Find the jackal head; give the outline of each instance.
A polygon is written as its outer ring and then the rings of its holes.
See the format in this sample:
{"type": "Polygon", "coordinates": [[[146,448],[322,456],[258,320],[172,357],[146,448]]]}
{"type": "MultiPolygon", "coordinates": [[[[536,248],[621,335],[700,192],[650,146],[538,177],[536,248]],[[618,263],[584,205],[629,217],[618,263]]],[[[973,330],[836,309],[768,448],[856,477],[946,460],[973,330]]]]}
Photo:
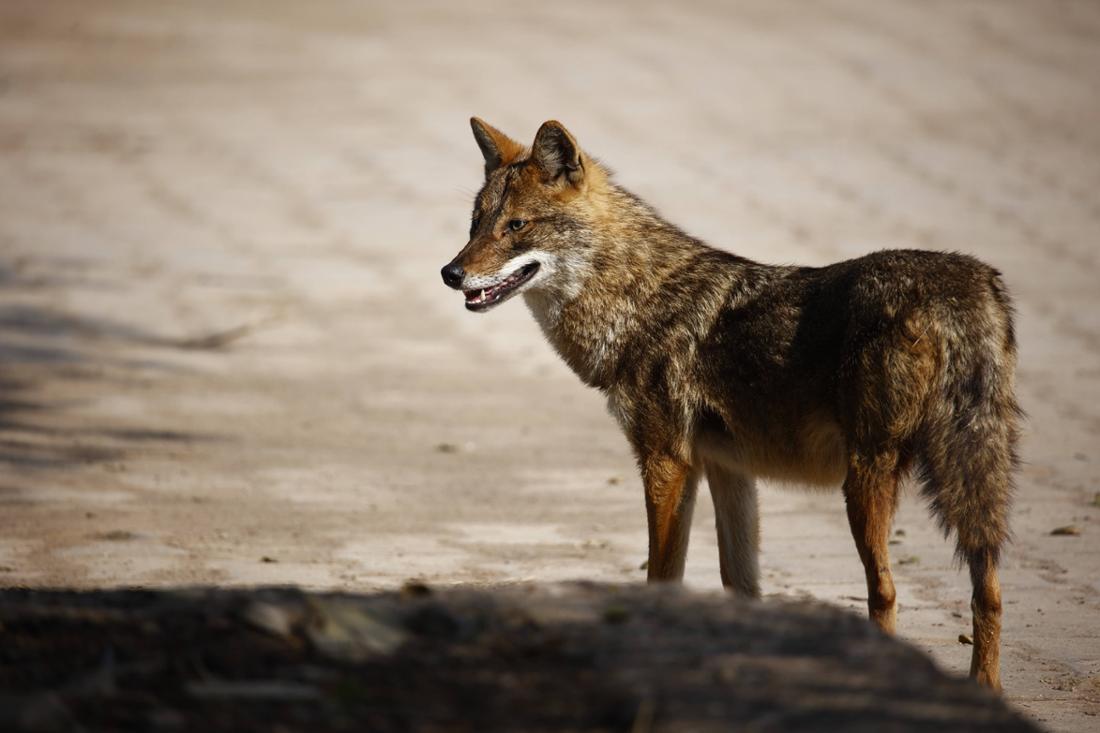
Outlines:
{"type": "Polygon", "coordinates": [[[471,127],[485,162],[485,181],[475,200],[468,244],[440,271],[446,285],[464,291],[467,310],[485,312],[524,290],[549,289],[567,297],[582,288],[591,257],[591,233],[607,181],[607,173],[581,150],[573,136],[558,121],[547,121],[540,127],[529,150],[478,118],[471,118],[471,127]]]}

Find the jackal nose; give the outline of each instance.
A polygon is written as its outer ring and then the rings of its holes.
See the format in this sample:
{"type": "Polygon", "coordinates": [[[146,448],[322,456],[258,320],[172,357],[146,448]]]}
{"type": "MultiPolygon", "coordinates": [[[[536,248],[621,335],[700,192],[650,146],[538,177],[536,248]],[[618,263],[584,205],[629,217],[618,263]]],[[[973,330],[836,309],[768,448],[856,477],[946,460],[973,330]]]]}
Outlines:
{"type": "Polygon", "coordinates": [[[450,287],[456,289],[460,287],[465,275],[464,269],[456,263],[452,262],[442,268],[441,273],[444,283],[450,287]]]}

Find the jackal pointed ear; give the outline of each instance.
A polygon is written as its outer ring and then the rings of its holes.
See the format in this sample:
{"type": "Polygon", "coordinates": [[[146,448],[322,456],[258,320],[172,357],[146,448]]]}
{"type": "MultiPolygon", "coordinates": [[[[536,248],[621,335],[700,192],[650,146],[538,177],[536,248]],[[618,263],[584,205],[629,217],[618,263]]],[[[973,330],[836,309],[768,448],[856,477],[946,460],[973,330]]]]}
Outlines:
{"type": "Polygon", "coordinates": [[[486,176],[503,165],[509,164],[521,156],[524,151],[523,146],[477,117],[472,117],[470,123],[476,141],[484,157],[486,176]]]}
{"type": "Polygon", "coordinates": [[[550,180],[555,180],[564,175],[569,183],[576,185],[584,178],[584,167],[581,150],[575,139],[561,123],[553,120],[544,123],[537,132],[532,148],[532,158],[550,180]]]}

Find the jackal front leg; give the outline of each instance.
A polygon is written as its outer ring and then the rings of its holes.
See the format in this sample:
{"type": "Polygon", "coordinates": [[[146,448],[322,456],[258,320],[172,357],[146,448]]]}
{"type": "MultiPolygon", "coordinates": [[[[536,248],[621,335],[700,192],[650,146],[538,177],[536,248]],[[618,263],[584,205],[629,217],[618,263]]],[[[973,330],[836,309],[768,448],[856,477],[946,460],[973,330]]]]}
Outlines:
{"type": "Polygon", "coordinates": [[[681,580],[683,576],[690,529],[698,478],[697,471],[682,460],[666,455],[651,455],[641,460],[647,511],[649,537],[648,582],[681,580]]]}

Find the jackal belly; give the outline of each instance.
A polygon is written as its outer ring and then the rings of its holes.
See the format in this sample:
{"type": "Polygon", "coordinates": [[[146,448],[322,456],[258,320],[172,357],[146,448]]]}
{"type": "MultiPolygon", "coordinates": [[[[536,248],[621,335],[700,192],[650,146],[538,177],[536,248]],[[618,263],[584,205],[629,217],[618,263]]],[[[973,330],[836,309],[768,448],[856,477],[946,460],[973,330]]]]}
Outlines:
{"type": "Polygon", "coordinates": [[[737,428],[733,429],[709,427],[700,430],[696,437],[695,447],[699,457],[706,461],[716,463],[732,470],[767,479],[819,488],[839,488],[847,472],[847,448],[839,426],[827,418],[812,416],[792,430],[737,428]]]}

